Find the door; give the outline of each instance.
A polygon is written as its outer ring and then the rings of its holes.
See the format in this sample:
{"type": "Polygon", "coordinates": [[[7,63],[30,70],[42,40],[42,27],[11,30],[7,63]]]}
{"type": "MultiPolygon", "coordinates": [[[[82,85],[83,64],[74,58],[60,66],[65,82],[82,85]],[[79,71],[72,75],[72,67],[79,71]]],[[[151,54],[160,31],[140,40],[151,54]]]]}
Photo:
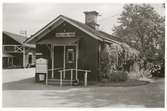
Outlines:
{"type": "Polygon", "coordinates": [[[31,65],[32,63],[32,54],[29,54],[28,57],[28,64],[31,65]]]}
{"type": "Polygon", "coordinates": [[[64,69],[63,68],[63,61],[64,63],[63,59],[64,51],[64,47],[62,46],[54,46],[54,78],[59,79],[60,77],[59,69],[60,70],[64,69]]]}
{"type": "MultiPolygon", "coordinates": [[[[54,49],[54,70],[55,68],[54,73],[54,77],[57,79],[61,78],[60,77],[60,73],[59,71],[63,69],[65,64],[65,69],[75,69],[76,67],[76,46],[65,46],[65,49],[64,46],[55,46],[54,49]]],[[[65,77],[67,79],[71,78],[70,77],[70,71],[67,71],[65,77]]],[[[73,73],[75,74],[75,70],[73,73]]]]}

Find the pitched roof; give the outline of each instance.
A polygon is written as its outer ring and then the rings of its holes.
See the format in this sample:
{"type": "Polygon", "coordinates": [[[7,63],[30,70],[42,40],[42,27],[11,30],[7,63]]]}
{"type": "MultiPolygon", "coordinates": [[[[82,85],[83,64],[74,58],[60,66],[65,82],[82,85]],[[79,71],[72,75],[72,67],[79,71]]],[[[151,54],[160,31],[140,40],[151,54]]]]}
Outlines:
{"type": "Polygon", "coordinates": [[[19,43],[25,46],[35,48],[35,45],[24,43],[24,41],[28,38],[26,37],[18,34],[10,33],[12,32],[3,31],[3,35],[4,34],[10,37],[19,43]]]}
{"type": "Polygon", "coordinates": [[[120,42],[121,40],[117,37],[115,37],[112,35],[100,30],[96,30],[85,24],[81,22],[75,20],[62,15],[60,15],[67,19],[71,21],[81,27],[95,35],[101,38],[101,39],[110,40],[114,42],[120,42]]]}
{"type": "Polygon", "coordinates": [[[9,32],[5,31],[3,31],[3,35],[4,34],[10,37],[21,44],[23,44],[23,43],[27,38],[23,36],[9,32]]]}
{"type": "Polygon", "coordinates": [[[29,42],[34,40],[37,36],[45,31],[49,28],[53,26],[57,21],[61,19],[73,25],[86,33],[91,36],[95,38],[96,39],[103,41],[112,42],[119,43],[122,41],[117,37],[115,37],[102,31],[98,30],[96,30],[83,23],[67,17],[63,15],[58,16],[56,19],[55,19],[49,23],[44,27],[40,30],[25,41],[26,42],[28,42],[29,44],[29,42]]]}

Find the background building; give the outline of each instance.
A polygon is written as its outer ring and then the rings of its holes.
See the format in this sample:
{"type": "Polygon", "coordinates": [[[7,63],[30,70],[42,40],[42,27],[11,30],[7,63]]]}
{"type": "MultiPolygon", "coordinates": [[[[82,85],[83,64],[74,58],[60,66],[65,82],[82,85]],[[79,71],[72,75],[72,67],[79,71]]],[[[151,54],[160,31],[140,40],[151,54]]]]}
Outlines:
{"type": "Polygon", "coordinates": [[[24,42],[27,38],[23,36],[19,35],[4,31],[3,34],[3,48],[2,46],[3,50],[3,68],[18,68],[34,66],[35,64],[35,45],[32,45],[24,43],[24,42]]]}

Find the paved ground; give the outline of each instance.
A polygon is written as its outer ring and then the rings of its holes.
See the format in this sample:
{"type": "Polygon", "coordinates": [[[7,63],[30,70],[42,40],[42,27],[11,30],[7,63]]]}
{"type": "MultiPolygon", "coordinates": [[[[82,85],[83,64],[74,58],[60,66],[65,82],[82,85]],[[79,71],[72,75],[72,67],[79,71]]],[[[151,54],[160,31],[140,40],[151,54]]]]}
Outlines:
{"type": "Polygon", "coordinates": [[[76,87],[65,87],[61,88],[54,86],[47,86],[40,84],[35,83],[32,77],[34,76],[34,69],[30,69],[25,72],[23,70],[17,71],[18,70],[10,71],[3,71],[4,84],[3,85],[3,107],[164,107],[164,79],[158,79],[153,83],[148,84],[146,85],[131,87],[103,87],[91,86],[86,88],[76,87]],[[26,75],[22,78],[21,80],[22,75],[26,75]],[[10,78],[10,80],[7,79],[10,78]],[[13,82],[12,80],[13,77],[13,82]]]}
{"type": "Polygon", "coordinates": [[[21,80],[30,78],[35,76],[35,68],[27,68],[23,69],[7,69],[3,70],[3,81],[2,79],[3,83],[7,83],[21,80]]]}

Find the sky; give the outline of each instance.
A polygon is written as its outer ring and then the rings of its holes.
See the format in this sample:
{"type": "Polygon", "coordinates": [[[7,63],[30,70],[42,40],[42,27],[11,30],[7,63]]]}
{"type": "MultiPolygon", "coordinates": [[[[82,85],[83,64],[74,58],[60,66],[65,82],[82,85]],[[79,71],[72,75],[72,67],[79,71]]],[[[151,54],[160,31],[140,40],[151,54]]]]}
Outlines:
{"type": "MultiPolygon", "coordinates": [[[[69,4],[45,3],[4,3],[3,6],[3,30],[6,31],[18,34],[22,31],[27,31],[27,36],[29,36],[35,33],[52,20],[61,14],[66,16],[84,23],[85,18],[83,12],[86,11],[95,11],[99,12],[100,16],[98,16],[98,24],[100,24],[100,29],[111,34],[112,34],[112,31],[113,27],[119,25],[118,20],[123,9],[124,4],[113,4],[109,3],[94,4],[89,3],[89,4],[74,4],[69,4]]],[[[166,9],[162,8],[162,4],[151,4],[160,15],[164,16],[165,14],[165,10],[166,9]]]]}

